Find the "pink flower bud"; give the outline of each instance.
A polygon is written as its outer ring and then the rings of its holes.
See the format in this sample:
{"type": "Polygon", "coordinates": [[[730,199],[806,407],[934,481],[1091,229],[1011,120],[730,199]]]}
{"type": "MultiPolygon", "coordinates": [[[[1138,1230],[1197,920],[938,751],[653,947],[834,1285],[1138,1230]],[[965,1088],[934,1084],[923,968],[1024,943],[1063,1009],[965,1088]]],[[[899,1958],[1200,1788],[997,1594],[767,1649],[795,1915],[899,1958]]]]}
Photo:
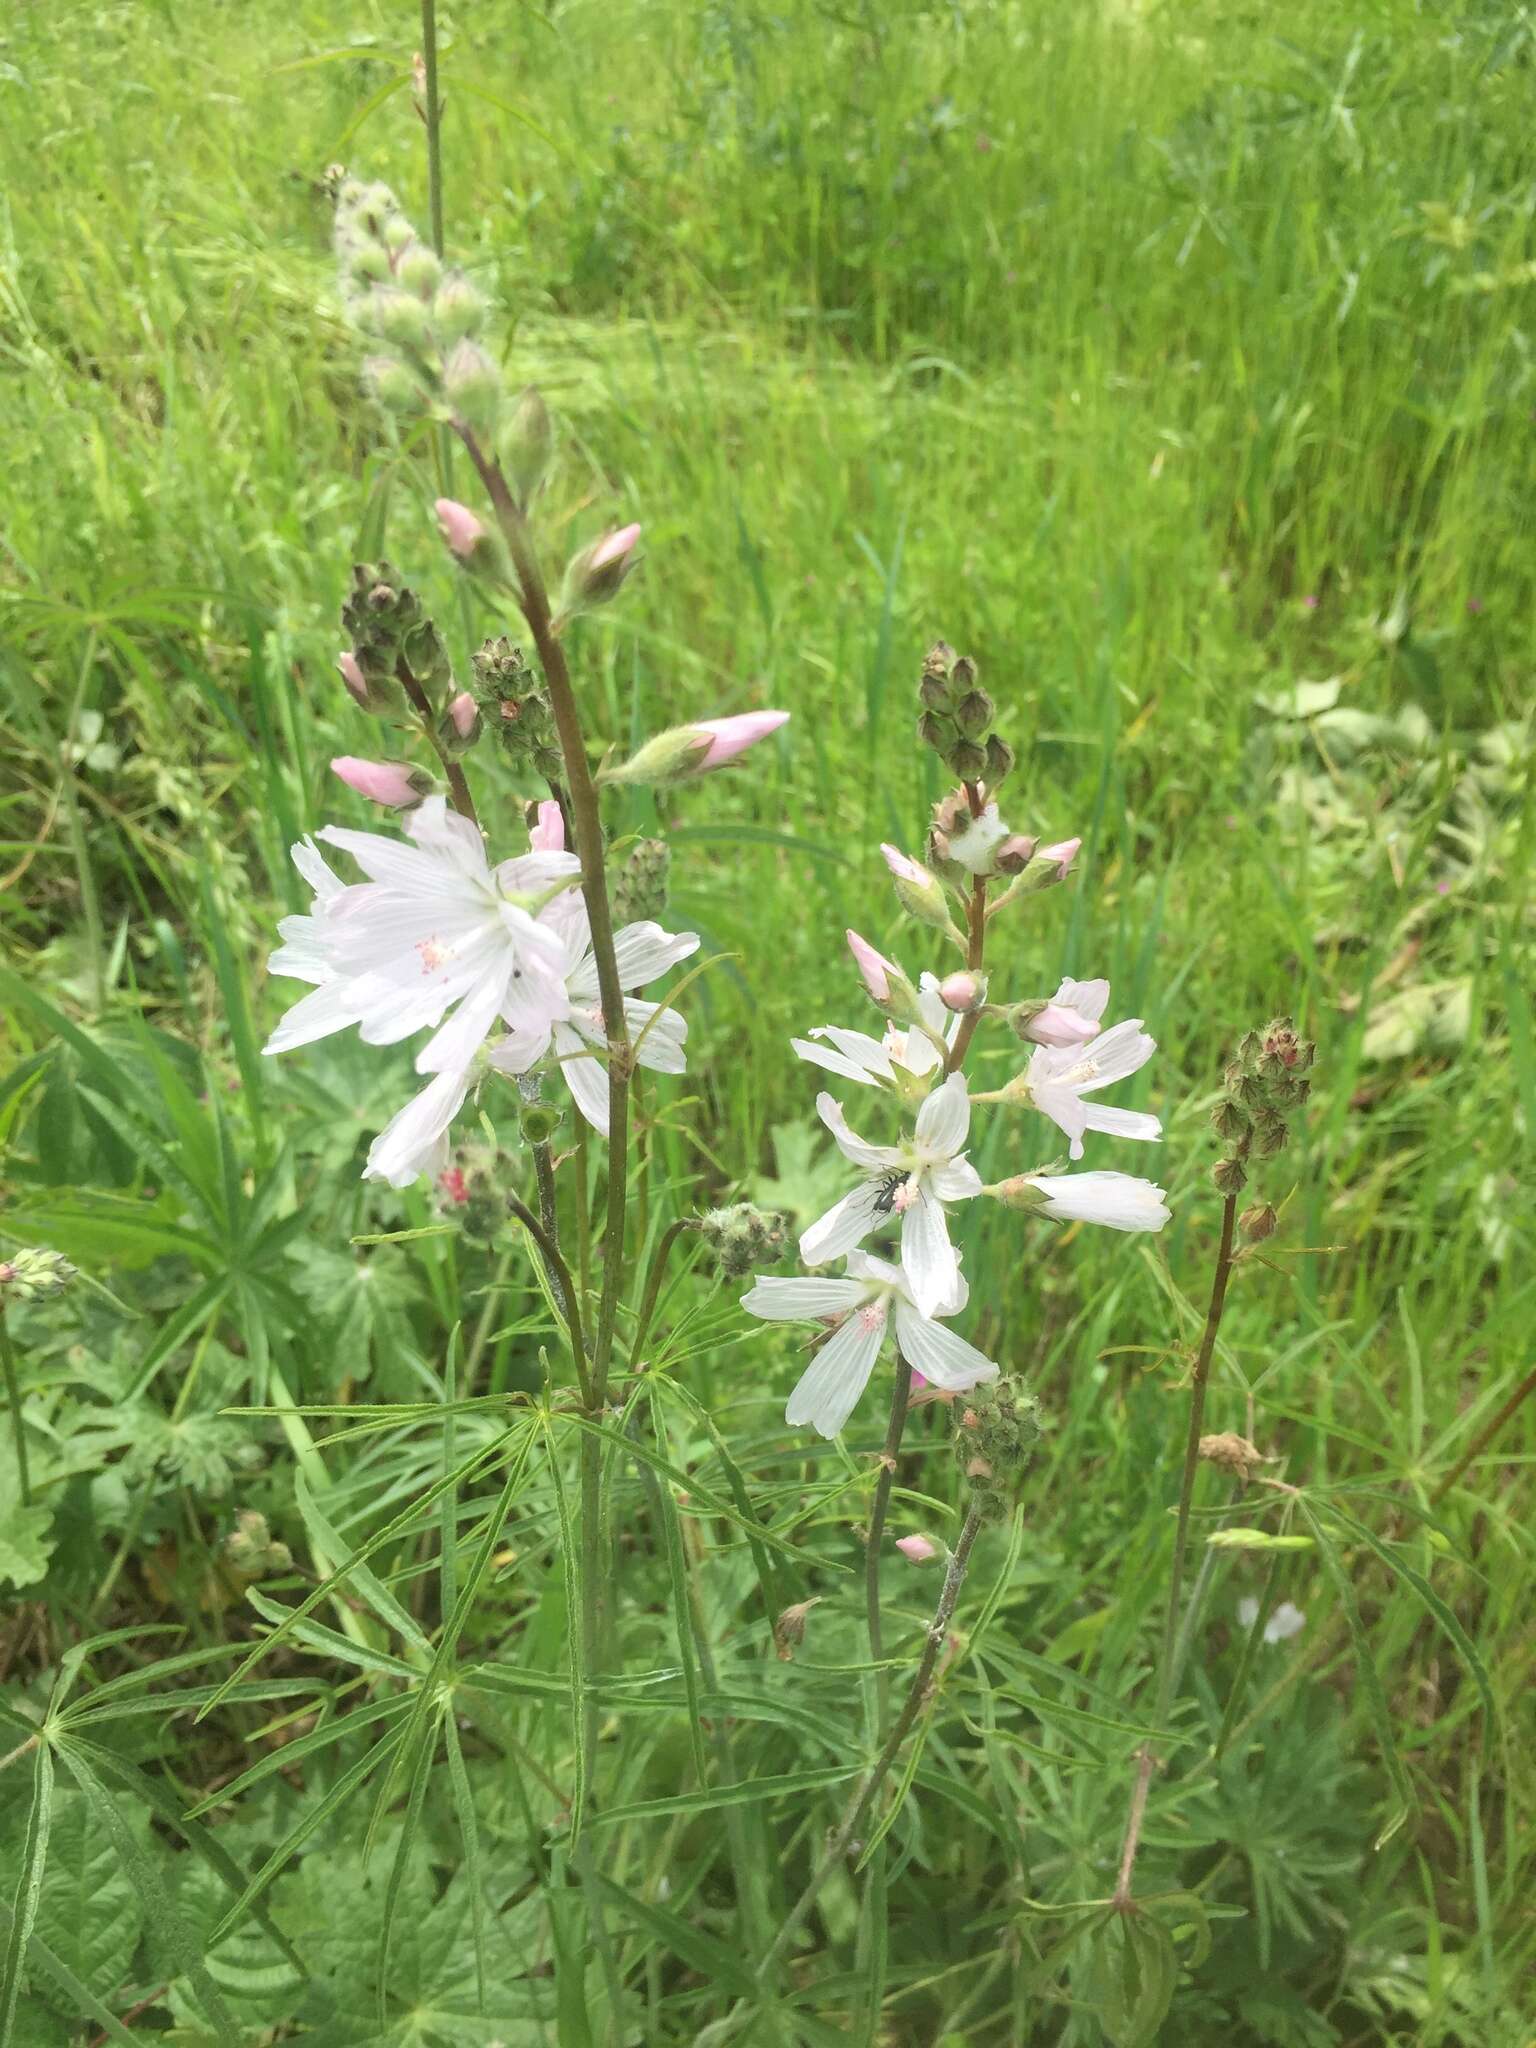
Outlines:
{"type": "Polygon", "coordinates": [[[391,809],[404,810],[419,804],[432,788],[430,778],[407,764],[369,761],[355,757],[343,757],[332,759],[331,768],[346,785],[369,800],[391,809]]]}
{"type": "Polygon", "coordinates": [[[848,929],[846,939],[867,991],[878,1004],[889,1001],[891,993],[890,976],[899,970],[857,933],[848,929]]]}
{"type": "Polygon", "coordinates": [[[536,822],[530,829],[530,850],[537,852],[563,852],[565,848],[564,820],[558,803],[552,799],[546,799],[538,804],[536,822]]]}
{"type": "Polygon", "coordinates": [[[607,535],[596,544],[589,558],[589,567],[594,570],[599,570],[621,560],[630,554],[639,540],[642,529],[639,523],[632,523],[607,535]]]}
{"type": "Polygon", "coordinates": [[[932,1562],[941,1555],[940,1547],[925,1535],[915,1534],[897,1539],[895,1546],[911,1564],[922,1565],[932,1562]]]}
{"type": "Polygon", "coordinates": [[[997,849],[996,862],[998,871],[1006,875],[1015,875],[1023,872],[1035,855],[1037,841],[1029,835],[1015,834],[1005,840],[997,849]]]}
{"type": "Polygon", "coordinates": [[[697,773],[720,767],[781,727],[791,716],[785,711],[769,710],[695,721],[691,729],[708,737],[708,746],[698,764],[697,773]]]}
{"type": "Polygon", "coordinates": [[[443,537],[450,550],[461,560],[468,560],[486,536],[486,529],[482,521],[464,505],[446,498],[438,498],[434,507],[443,537]]]}
{"type": "Polygon", "coordinates": [[[1042,861],[1051,861],[1059,867],[1058,879],[1064,881],[1071,871],[1073,863],[1082,843],[1080,836],[1039,848],[1036,858],[1042,861]]]}
{"type": "Polygon", "coordinates": [[[947,1009],[961,1015],[971,1014],[981,1006],[986,996],[986,983],[983,978],[969,971],[956,971],[943,979],[939,985],[940,999],[947,1009]]]}
{"type": "Polygon", "coordinates": [[[373,701],[366,678],[354,652],[348,649],[339,656],[337,666],[346,687],[357,703],[365,710],[372,709],[373,701]]]}
{"type": "Polygon", "coordinates": [[[447,715],[460,739],[467,739],[474,729],[479,713],[475,700],[469,692],[460,692],[451,699],[447,708],[447,715]]]}
{"type": "Polygon", "coordinates": [[[1063,1005],[1048,1002],[1032,1017],[1020,1023],[1018,1032],[1026,1041],[1051,1048],[1067,1048],[1085,1043],[1097,1036],[1101,1028],[1099,1022],[1063,1005]]]}
{"type": "Polygon", "coordinates": [[[893,845],[883,842],[880,849],[892,877],[918,887],[926,886],[931,880],[930,871],[893,845]]]}

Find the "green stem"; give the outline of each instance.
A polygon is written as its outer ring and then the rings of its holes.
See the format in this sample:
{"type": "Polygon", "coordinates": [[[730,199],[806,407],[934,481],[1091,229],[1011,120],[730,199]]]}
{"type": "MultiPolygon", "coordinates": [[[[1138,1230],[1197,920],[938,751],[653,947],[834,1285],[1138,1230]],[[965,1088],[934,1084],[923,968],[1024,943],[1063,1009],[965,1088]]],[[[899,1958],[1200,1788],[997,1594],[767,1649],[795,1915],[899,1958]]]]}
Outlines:
{"type": "Polygon", "coordinates": [[[686,1217],[674,1220],[663,1232],[651,1261],[630,1350],[630,1358],[638,1364],[650,1328],[670,1254],[678,1238],[686,1232],[698,1229],[695,1219],[686,1217]]]}
{"type": "Polygon", "coordinates": [[[3,1311],[0,1311],[0,1366],[3,1372],[7,1400],[11,1416],[11,1425],[17,1465],[20,1499],[23,1506],[29,1506],[32,1500],[21,1403],[21,1395],[13,1345],[3,1311]]]}
{"type": "MultiPolygon", "coordinates": [[[[897,1467],[898,1455],[909,1408],[913,1369],[898,1349],[891,1408],[868,1528],[865,1577],[867,1625],[871,1659],[877,1666],[883,1662],[883,1640],[880,1589],[880,1573],[886,1520],[897,1467]]],[[[884,1726],[888,1707],[889,1674],[882,1669],[875,1671],[876,1711],[876,1735],[884,1726]]]]}
{"type": "MultiPolygon", "coordinates": [[[[876,1798],[920,1712],[928,1701],[934,1671],[943,1646],[982,1520],[979,1507],[972,1504],[949,1560],[941,1595],[926,1635],[923,1651],[900,1710],[875,1761],[829,1837],[824,1853],[805,1889],[790,1910],[755,1973],[757,1984],[765,1991],[823,1887],[859,1837],[876,1798]]],[[[727,2018],[722,2032],[711,2031],[711,2039],[725,2040],[737,2029],[751,2001],[743,2001],[727,2018]]]]}
{"type": "Polygon", "coordinates": [[[520,602],[542,665],[560,742],[590,930],[608,1058],[609,1132],[608,1188],[602,1290],[592,1357],[593,1388],[599,1405],[605,1396],[625,1260],[631,1048],[616,954],[605,867],[605,848],[598,791],[587,759],[585,739],[564,650],[554,628],[549,602],[526,520],[497,461],[485,453],[471,427],[458,420],[454,425],[486,490],[506,540],[516,573],[520,602]]]}
{"type": "Polygon", "coordinates": [[[589,1374],[581,1308],[571,1277],[558,1248],[539,1220],[517,1196],[508,1195],[508,1207],[535,1241],[545,1265],[552,1289],[565,1320],[575,1369],[585,1406],[593,1406],[593,1390],[589,1374]]]}
{"type": "Polygon", "coordinates": [[[421,0],[421,32],[425,103],[421,110],[426,132],[427,170],[430,232],[432,247],[440,260],[445,254],[445,237],[441,148],[441,106],[438,87],[436,16],[435,0],[421,0]]]}
{"type": "MultiPolygon", "coordinates": [[[[1234,1192],[1224,1199],[1220,1240],[1206,1320],[1192,1378],[1190,1411],[1170,1573],[1169,1596],[1159,1663],[1159,1677],[1152,1722],[1155,1727],[1164,1727],[1171,1706],[1179,1664],[1180,1597],[1187,1550],[1192,1499],[1197,1472],[1209,1375],[1232,1268],[1237,1196],[1234,1192]]],[[[1132,1878],[1156,1757],[1149,1742],[1141,1750],[1114,1897],[1115,1905],[1123,1912],[1130,1907],[1132,1878]]]]}

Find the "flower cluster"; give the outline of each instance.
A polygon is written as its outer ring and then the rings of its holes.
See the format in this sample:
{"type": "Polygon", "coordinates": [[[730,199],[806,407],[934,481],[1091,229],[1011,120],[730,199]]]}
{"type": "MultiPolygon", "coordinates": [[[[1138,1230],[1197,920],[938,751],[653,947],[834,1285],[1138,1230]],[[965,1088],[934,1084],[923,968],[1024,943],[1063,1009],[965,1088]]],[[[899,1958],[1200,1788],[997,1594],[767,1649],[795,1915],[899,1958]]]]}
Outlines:
{"type": "MultiPolygon", "coordinates": [[[[284,919],[270,971],[313,984],[274,1030],[263,1050],[274,1055],[355,1026],[366,1043],[393,1044],[433,1027],[414,1064],[426,1084],[373,1141],[364,1175],[401,1187],[443,1168],[450,1126],[487,1067],[515,1077],[556,1066],[583,1116],[601,1133],[607,1129],[607,1083],[598,1052],[606,1048],[586,908],[576,888],[579,860],[565,849],[563,819],[553,800],[540,804],[528,852],[491,866],[479,830],[433,795],[405,821],[409,841],[327,826],[316,837],[354,859],[366,880],[344,884],[311,839],[293,848],[294,862],[314,894],[308,913],[284,919]]],[[[700,940],[641,920],[614,935],[625,992],[636,991],[694,952],[700,940]]],[[[625,1006],[640,1064],[665,1073],[683,1071],[686,1021],[674,1012],[630,997],[625,1006]]]]}
{"type": "Polygon", "coordinates": [[[974,1106],[993,1103],[1036,1110],[1066,1136],[1072,1160],[1082,1157],[1089,1132],[1152,1143],[1162,1135],[1155,1116],[1098,1102],[1098,1093],[1138,1072],[1156,1048],[1137,1017],[1102,1028],[1111,993],[1107,981],[1063,980],[1053,996],[1001,1005],[991,1000],[984,955],[988,922],[1007,903],[1067,878],[1079,841],[1046,846],[1010,829],[985,778],[989,755],[1006,773],[1013,751],[991,728],[996,708],[976,684],[975,665],[940,642],[930,653],[919,686],[921,736],[964,774],[963,784],[937,806],[924,864],[891,845],[881,848],[903,913],[966,951],[963,970],[912,977],[855,931],[846,935],[864,990],[885,1016],[881,1035],[825,1024],[790,1042],[802,1061],[886,1098],[900,1127],[893,1139],[876,1143],[854,1131],[834,1094],[819,1094],[816,1111],[857,1178],[849,1191],[801,1234],[798,1253],[809,1268],[845,1261],[845,1278],[760,1279],[742,1300],[746,1311],[764,1319],[818,1322],[827,1333],[791,1397],[785,1417],[833,1437],[842,1429],[888,1340],[893,1339],[907,1367],[940,1395],[963,1393],[998,1377],[998,1364],[944,1326],[965,1307],[967,1293],[950,1213],[980,1196],[1054,1220],[1095,1222],[1126,1231],[1158,1231],[1169,1217],[1159,1186],[1111,1170],[1064,1174],[1048,1163],[989,1187],[968,1158],[974,1106]],[[992,1022],[1032,1047],[1026,1068],[1000,1089],[973,1094],[963,1068],[974,1031],[992,1022]],[[862,1247],[892,1238],[887,1258],[862,1247]]]}

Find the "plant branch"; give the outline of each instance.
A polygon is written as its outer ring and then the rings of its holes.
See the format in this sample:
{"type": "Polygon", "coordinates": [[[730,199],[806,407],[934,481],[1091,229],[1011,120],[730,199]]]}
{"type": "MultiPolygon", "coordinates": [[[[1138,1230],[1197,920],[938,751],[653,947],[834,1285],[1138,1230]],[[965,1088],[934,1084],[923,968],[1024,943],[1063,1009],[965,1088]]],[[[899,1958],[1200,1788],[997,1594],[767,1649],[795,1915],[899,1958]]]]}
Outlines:
{"type": "Polygon", "coordinates": [[[1460,1460],[1440,1482],[1430,1497],[1430,1505],[1435,1507],[1460,1480],[1475,1460],[1536,1389],[1536,1368],[1533,1368],[1495,1415],[1475,1436],[1460,1460]]]}
{"type": "Polygon", "coordinates": [[[431,703],[402,656],[397,662],[395,674],[418,716],[421,729],[437,755],[448,781],[452,807],[478,829],[478,818],[462,765],[448,754],[439,737],[431,703]]]}
{"type": "Polygon", "coordinates": [[[588,1369],[583,1325],[579,1301],[568,1270],[557,1246],[540,1221],[519,1197],[508,1195],[508,1206],[539,1247],[554,1294],[565,1318],[576,1371],[585,1406],[593,1406],[593,1391],[588,1369]]]}
{"type": "MultiPolygon", "coordinates": [[[[898,1347],[892,1402],[868,1527],[865,1576],[868,1635],[872,1661],[878,1665],[884,1660],[880,1588],[880,1574],[886,1521],[910,1399],[912,1380],[912,1368],[898,1347]]],[[[884,1726],[888,1706],[889,1676],[883,1669],[875,1672],[876,1703],[876,1733],[884,1726]]]]}
{"type": "Polygon", "coordinates": [[[19,1379],[12,1341],[3,1310],[0,1310],[0,1368],[3,1372],[7,1402],[10,1410],[12,1434],[17,1465],[20,1500],[23,1507],[32,1504],[19,1379]]]}
{"type": "MultiPolygon", "coordinates": [[[[1206,1319],[1192,1377],[1190,1410],[1178,1508],[1153,1726],[1164,1727],[1171,1706],[1178,1665],[1180,1598],[1210,1369],[1233,1264],[1233,1246],[1238,1196],[1234,1191],[1224,1198],[1220,1240],[1206,1319]]],[[[1140,1753],[1114,1898],[1116,1908],[1123,1912],[1131,1906],[1131,1884],[1156,1758],[1149,1741],[1140,1753]]]]}
{"type": "Polygon", "coordinates": [[[690,1217],[677,1218],[664,1230],[652,1258],[630,1348],[630,1359],[638,1364],[650,1328],[670,1254],[679,1237],[698,1228],[696,1220],[690,1217]]]}

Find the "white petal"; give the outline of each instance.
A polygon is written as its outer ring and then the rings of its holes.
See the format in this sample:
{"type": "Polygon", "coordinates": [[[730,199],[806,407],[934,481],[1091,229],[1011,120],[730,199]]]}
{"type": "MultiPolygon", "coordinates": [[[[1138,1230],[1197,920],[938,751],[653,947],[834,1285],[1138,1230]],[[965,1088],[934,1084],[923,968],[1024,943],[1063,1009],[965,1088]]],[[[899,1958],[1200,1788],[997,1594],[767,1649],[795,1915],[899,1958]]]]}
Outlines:
{"type": "Polygon", "coordinates": [[[332,981],[312,990],[287,1011],[274,1029],[262,1050],[267,1054],[275,1054],[314,1042],[352,1025],[356,1020],[346,1002],[344,991],[332,981]]]}
{"type": "Polygon", "coordinates": [[[1092,1092],[1129,1076],[1146,1063],[1156,1048],[1156,1042],[1142,1030],[1141,1019],[1127,1019],[1105,1031],[1084,1050],[1081,1064],[1092,1070],[1076,1084],[1082,1092],[1092,1092]]]}
{"type": "Polygon", "coordinates": [[[543,1031],[507,1032],[488,1055],[488,1063],[499,1071],[515,1077],[528,1073],[548,1052],[552,1037],[552,1028],[546,1027],[543,1031]]]}
{"type": "Polygon", "coordinates": [[[765,1320],[815,1321],[825,1316],[840,1315],[865,1299],[870,1290],[855,1279],[782,1278],[764,1277],[756,1280],[752,1288],[741,1297],[740,1306],[748,1313],[765,1320]]]}
{"type": "Polygon", "coordinates": [[[980,1193],[983,1184],[980,1175],[967,1159],[954,1159],[946,1164],[929,1170],[926,1179],[933,1192],[941,1201],[948,1202],[970,1199],[980,1193]]]}
{"type": "Polygon", "coordinates": [[[1102,1017],[1110,995],[1110,983],[1103,979],[1080,981],[1064,978],[1052,1000],[1055,1004],[1075,1011],[1089,1021],[1098,1022],[1102,1017]]]}
{"type": "Polygon", "coordinates": [[[418,1073],[439,1073],[451,1068],[466,1067],[483,1044],[497,1017],[501,1006],[506,968],[502,967],[499,972],[492,973],[460,1002],[453,1014],[433,1035],[417,1054],[415,1064],[418,1073]]]}
{"type": "Polygon", "coordinates": [[[949,1312],[959,1284],[958,1260],[950,1240],[943,1205],[926,1187],[922,1187],[919,1196],[902,1216],[901,1261],[913,1303],[922,1314],[930,1316],[949,1312]]]}
{"type": "Polygon", "coordinates": [[[603,1065],[586,1053],[581,1037],[566,1023],[559,1023],[553,1028],[554,1049],[560,1057],[560,1069],[583,1116],[605,1138],[609,1130],[609,1093],[607,1072],[603,1065]]]}
{"type": "Polygon", "coordinates": [[[951,1155],[963,1148],[970,1123],[970,1103],[964,1076],[958,1072],[951,1075],[925,1099],[918,1112],[915,1129],[917,1145],[931,1157],[951,1155]]]}
{"type": "Polygon", "coordinates": [[[1086,1129],[1122,1138],[1148,1142],[1160,1141],[1162,1134],[1161,1122],[1153,1115],[1088,1102],[1085,1106],[1086,1129]]]}
{"type": "Polygon", "coordinates": [[[901,1164],[903,1155],[897,1148],[868,1144],[849,1129],[841,1105],[828,1093],[818,1094],[816,1106],[819,1116],[832,1134],[842,1154],[853,1163],[867,1168],[892,1167],[901,1164]]]}
{"type": "Polygon", "coordinates": [[[886,1046],[866,1033],[834,1027],[815,1027],[810,1034],[811,1038],[825,1040],[855,1066],[863,1070],[860,1077],[866,1080],[873,1076],[888,1080],[892,1078],[890,1058],[886,1046]]]}
{"type": "Polygon", "coordinates": [[[478,879],[488,878],[489,872],[483,837],[478,827],[449,807],[445,797],[438,795],[428,798],[407,816],[406,829],[416,844],[462,874],[478,879]]]}
{"type": "Polygon", "coordinates": [[[853,1311],[817,1355],[794,1389],[785,1411],[786,1421],[793,1426],[809,1424],[828,1440],[839,1434],[868,1382],[886,1334],[888,1312],[885,1300],[870,1301],[853,1311]]]}
{"type": "Polygon", "coordinates": [[[906,1361],[923,1374],[925,1378],[946,1391],[962,1392],[998,1376],[999,1367],[973,1346],[939,1322],[925,1317],[904,1302],[898,1302],[895,1313],[897,1338],[906,1361]]]}
{"type": "Polygon", "coordinates": [[[687,1020],[675,1010],[630,997],[624,1005],[632,1042],[639,1042],[638,1064],[655,1072],[681,1073],[686,1070],[685,1044],[688,1027],[687,1020]]]}
{"type": "Polygon", "coordinates": [[[330,867],[311,838],[307,837],[291,846],[290,853],[294,866],[322,904],[341,892],[345,886],[330,867]]]}
{"type": "Polygon", "coordinates": [[[802,1060],[814,1064],[843,1079],[862,1085],[877,1085],[873,1075],[864,1067],[834,1050],[814,1044],[804,1039],[792,1039],[789,1044],[802,1060]]]}
{"type": "MultiPolygon", "coordinates": [[[[621,988],[627,991],[643,986],[697,951],[701,941],[696,933],[670,934],[652,920],[627,925],[614,935],[614,947],[621,988]]],[[[595,958],[588,953],[570,977],[568,985],[573,997],[596,997],[598,986],[595,958]]]]}
{"type": "Polygon", "coordinates": [[[1070,1155],[1074,1160],[1083,1154],[1082,1136],[1087,1127],[1087,1110],[1075,1090],[1064,1086],[1042,1085],[1031,1080],[1031,1099],[1035,1107],[1060,1128],[1069,1140],[1070,1155]]]}
{"type": "Polygon", "coordinates": [[[859,1250],[852,1250],[846,1256],[846,1270],[849,1276],[880,1287],[887,1287],[905,1296],[906,1292],[905,1278],[899,1267],[883,1259],[859,1250]]]}
{"type": "MultiPolygon", "coordinates": [[[[576,855],[562,851],[548,852],[541,851],[511,858],[500,863],[494,871],[496,888],[503,894],[538,896],[560,882],[574,882],[580,873],[580,861],[576,855]]],[[[572,889],[556,901],[581,900],[578,892],[572,889]]]]}
{"type": "Polygon", "coordinates": [[[1116,1172],[1096,1171],[1073,1175],[1029,1177],[1044,1196],[1046,1213],[1059,1219],[1087,1221],[1126,1231],[1159,1231],[1169,1219],[1163,1189],[1144,1179],[1116,1172]]]}
{"type": "Polygon", "coordinates": [[[382,1179],[398,1189],[411,1185],[423,1172],[439,1169],[446,1151],[446,1134],[468,1091],[469,1077],[467,1067],[439,1072],[424,1090],[409,1102],[373,1141],[363,1178],[382,1179]]]}
{"type": "Polygon", "coordinates": [[[879,1184],[865,1181],[840,1201],[802,1234],[799,1245],[800,1258],[809,1266],[819,1265],[850,1251],[864,1240],[876,1226],[882,1213],[875,1206],[880,1194],[879,1184]]]}

